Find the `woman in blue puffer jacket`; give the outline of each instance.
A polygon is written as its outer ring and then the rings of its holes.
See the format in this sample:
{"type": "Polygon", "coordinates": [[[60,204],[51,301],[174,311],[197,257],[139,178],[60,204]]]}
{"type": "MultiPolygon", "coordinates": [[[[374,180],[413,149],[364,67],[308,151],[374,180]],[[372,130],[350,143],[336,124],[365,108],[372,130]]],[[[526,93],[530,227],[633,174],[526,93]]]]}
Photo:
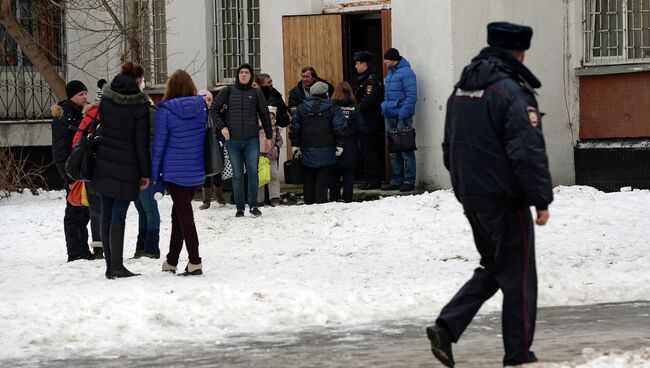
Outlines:
{"type": "Polygon", "coordinates": [[[182,275],[202,275],[202,263],[199,254],[199,243],[191,203],[196,187],[205,182],[205,144],[207,113],[207,105],[201,96],[197,96],[197,90],[189,74],[178,69],[169,79],[157,116],[152,151],[152,179],[156,182],[163,181],[173,201],[172,214],[172,230],[170,238],[170,248],[162,267],[164,271],[175,273],[184,241],[189,255],[189,263],[182,275]]]}

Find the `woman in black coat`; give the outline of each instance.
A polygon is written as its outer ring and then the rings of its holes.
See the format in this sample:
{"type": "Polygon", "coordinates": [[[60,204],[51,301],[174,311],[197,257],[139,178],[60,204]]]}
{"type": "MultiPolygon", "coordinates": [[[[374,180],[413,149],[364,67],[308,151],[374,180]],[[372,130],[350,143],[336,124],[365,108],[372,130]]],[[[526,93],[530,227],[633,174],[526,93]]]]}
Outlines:
{"type": "Polygon", "coordinates": [[[97,150],[95,166],[91,185],[94,191],[101,195],[102,209],[102,241],[106,259],[106,278],[137,276],[123,266],[123,252],[126,215],[130,202],[138,199],[140,191],[150,185],[150,155],[149,151],[150,137],[148,98],[140,89],[143,78],[143,67],[128,61],[122,67],[121,73],[115,77],[109,87],[105,85],[99,109],[100,123],[99,133],[100,139],[97,150]]]}
{"type": "Polygon", "coordinates": [[[331,100],[340,108],[347,120],[347,131],[349,135],[343,140],[343,152],[338,156],[336,168],[331,171],[330,180],[330,201],[335,202],[341,199],[347,203],[352,201],[353,194],[354,176],[357,146],[356,145],[356,130],[358,125],[358,121],[361,117],[353,90],[349,83],[342,82],[337,85],[331,100]],[[341,181],[343,185],[343,192],[341,198],[341,181]]]}

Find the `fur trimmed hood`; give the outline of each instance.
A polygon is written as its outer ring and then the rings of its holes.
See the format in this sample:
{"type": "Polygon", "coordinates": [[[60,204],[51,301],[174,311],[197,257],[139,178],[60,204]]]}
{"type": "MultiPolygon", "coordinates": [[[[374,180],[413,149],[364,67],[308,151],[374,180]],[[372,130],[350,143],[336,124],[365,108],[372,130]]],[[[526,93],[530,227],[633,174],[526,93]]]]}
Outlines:
{"type": "Polygon", "coordinates": [[[103,89],[102,96],[103,100],[104,98],[112,100],[116,103],[122,105],[128,105],[149,104],[150,99],[147,94],[143,92],[139,92],[136,94],[122,94],[117,92],[113,90],[110,86],[107,85],[103,89]]]}

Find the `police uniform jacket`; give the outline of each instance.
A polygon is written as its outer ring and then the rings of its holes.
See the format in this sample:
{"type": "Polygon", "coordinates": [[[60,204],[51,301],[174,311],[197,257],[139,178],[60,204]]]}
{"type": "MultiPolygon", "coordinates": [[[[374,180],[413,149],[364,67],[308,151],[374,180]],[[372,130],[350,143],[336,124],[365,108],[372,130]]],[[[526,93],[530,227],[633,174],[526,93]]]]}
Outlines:
{"type": "Polygon", "coordinates": [[[542,122],[533,88],[538,88],[542,85],[533,74],[510,53],[502,49],[487,47],[464,70],[461,77],[448,101],[443,145],[444,163],[450,173],[455,195],[466,210],[491,210],[520,208],[533,205],[540,209],[546,209],[553,199],[551,181],[542,129],[542,122]]]}
{"type": "Polygon", "coordinates": [[[376,72],[375,67],[370,67],[358,76],[355,92],[355,96],[359,105],[359,113],[362,117],[362,124],[358,125],[358,130],[365,133],[384,132],[384,124],[382,116],[381,105],[383,97],[383,82],[376,72]]]}

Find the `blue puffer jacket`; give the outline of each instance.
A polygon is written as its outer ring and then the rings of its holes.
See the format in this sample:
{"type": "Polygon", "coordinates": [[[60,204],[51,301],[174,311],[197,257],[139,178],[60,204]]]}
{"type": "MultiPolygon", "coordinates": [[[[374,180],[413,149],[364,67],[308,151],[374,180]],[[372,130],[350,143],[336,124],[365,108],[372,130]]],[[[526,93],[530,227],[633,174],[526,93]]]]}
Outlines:
{"type": "Polygon", "coordinates": [[[207,107],[202,97],[198,96],[190,96],[171,99],[161,103],[157,115],[152,150],[152,180],[168,182],[181,186],[190,187],[202,184],[205,180],[205,141],[207,116],[207,107]]]}
{"type": "Polygon", "coordinates": [[[411,67],[409,62],[403,57],[402,60],[394,67],[389,70],[385,80],[385,95],[384,100],[381,105],[383,117],[391,118],[398,117],[404,119],[415,115],[415,107],[417,99],[417,85],[416,76],[411,67]]]}

